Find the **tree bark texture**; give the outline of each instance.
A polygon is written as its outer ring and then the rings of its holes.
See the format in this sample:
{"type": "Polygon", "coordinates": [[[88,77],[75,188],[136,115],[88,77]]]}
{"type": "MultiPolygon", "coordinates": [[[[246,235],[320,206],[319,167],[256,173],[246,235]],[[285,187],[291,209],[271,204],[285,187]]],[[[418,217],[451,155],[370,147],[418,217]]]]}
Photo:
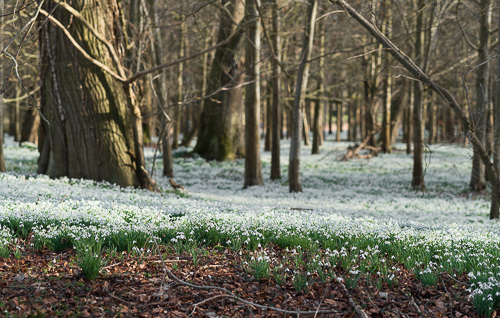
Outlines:
{"type": "MultiPolygon", "coordinates": [[[[161,70],[160,75],[153,83],[155,88],[158,105],[162,111],[161,118],[160,140],[163,154],[163,176],[174,178],[173,163],[171,133],[171,122],[168,116],[168,107],[167,69],[165,68],[161,70]]],[[[161,0],[151,0],[151,4],[153,11],[154,40],[151,41],[151,48],[156,64],[164,64],[162,28],[160,28],[160,13],[158,9],[158,2],[161,0]]]]}
{"type": "Polygon", "coordinates": [[[251,21],[247,27],[247,33],[245,47],[245,65],[247,76],[247,81],[251,83],[246,86],[245,99],[245,169],[244,188],[263,184],[262,167],[260,157],[260,135],[259,131],[260,115],[260,65],[259,61],[260,57],[260,21],[256,6],[260,6],[260,0],[246,0],[246,20],[251,21]]]}
{"type": "MultiPolygon", "coordinates": [[[[238,156],[244,156],[242,118],[242,88],[234,88],[229,90],[220,91],[206,101],[201,118],[200,127],[197,143],[193,151],[208,160],[232,160],[238,156]]],[[[240,58],[236,51],[243,34],[241,30],[238,35],[234,36],[228,44],[220,47],[216,50],[207,85],[207,94],[212,93],[224,87],[233,87],[241,83],[242,79],[240,58]]],[[[232,16],[229,16],[225,10],[221,9],[221,21],[218,38],[218,42],[222,42],[238,28],[233,24],[233,20],[238,24],[244,16],[244,2],[236,0],[225,0],[221,5],[229,10],[232,16]]]]}
{"type": "MultiPolygon", "coordinates": [[[[90,62],[77,51],[60,29],[48,23],[43,26],[40,35],[40,50],[41,60],[45,61],[40,70],[41,84],[41,107],[51,126],[44,124],[40,136],[39,146],[42,151],[38,172],[47,173],[50,168],[46,160],[53,162],[53,176],[57,177],[84,178],[115,183],[121,186],[136,186],[143,185],[138,176],[140,167],[136,165],[138,157],[143,154],[136,152],[138,148],[134,141],[135,133],[131,120],[135,120],[136,114],[131,119],[127,111],[126,89],[108,74],[90,62]]],[[[64,9],[60,8],[54,12],[54,16],[65,25],[71,24],[70,33],[89,54],[106,65],[112,66],[112,59],[108,50],[87,28],[64,9]]],[[[115,42],[115,24],[118,19],[117,8],[105,1],[98,6],[79,1],[74,3],[76,10],[111,43],[115,42]]],[[[51,12],[55,2],[45,2],[46,11],[51,12]]]]}
{"type": "MultiPolygon", "coordinates": [[[[489,79],[488,64],[489,33],[491,21],[491,15],[490,0],[481,0],[480,3],[481,14],[480,19],[479,38],[478,55],[476,75],[476,100],[473,121],[476,126],[476,135],[483,145],[486,146],[486,121],[488,113],[487,109],[489,101],[488,90],[489,85],[488,80],[489,79]]],[[[481,161],[478,152],[474,150],[473,161],[473,165],[471,173],[471,177],[469,186],[472,191],[480,191],[486,189],[485,170],[484,164],[481,161]]]]}
{"type": "MultiPolygon", "coordinates": [[[[413,85],[414,91],[413,120],[413,144],[414,148],[413,163],[413,168],[412,187],[416,189],[424,189],[423,160],[423,142],[422,119],[423,97],[423,85],[421,81],[414,81],[413,85]]],[[[424,35],[425,35],[423,27],[425,4],[426,6],[426,0],[418,0],[418,5],[417,3],[418,11],[416,20],[415,45],[415,55],[416,53],[415,61],[421,68],[424,61],[424,35]]]]}
{"type": "MultiPolygon", "coordinates": [[[[175,107],[174,124],[174,128],[172,142],[172,149],[177,149],[179,146],[179,136],[181,129],[181,125],[183,105],[182,103],[184,99],[183,96],[183,79],[184,63],[179,63],[178,67],[177,82],[177,101],[178,105],[175,107]]],[[[185,40],[184,36],[185,32],[185,23],[181,22],[180,31],[178,60],[184,58],[185,40]]],[[[180,19],[182,22],[183,16],[181,14],[180,19]]]]}
{"type": "Polygon", "coordinates": [[[301,130],[303,122],[302,110],[301,106],[304,102],[306,92],[309,73],[311,53],[313,45],[316,17],[318,4],[318,0],[309,0],[308,5],[308,16],[307,25],[304,31],[303,44],[300,63],[297,75],[292,118],[292,136],[289,161],[289,188],[290,192],[302,192],[302,187],[300,179],[300,144],[301,130]]]}
{"type": "MultiPolygon", "coordinates": [[[[493,157],[493,163],[496,171],[500,171],[500,104],[500,55],[498,55],[496,59],[497,60],[496,87],[496,95],[494,109],[493,113],[494,119],[494,134],[493,157]]],[[[490,219],[499,219],[499,211],[500,207],[499,205],[500,191],[492,191],[490,215],[490,219]]],[[[491,181],[496,183],[496,189],[500,189],[500,179],[496,178],[498,179],[491,181]]],[[[500,20],[499,18],[498,31],[498,35],[500,39],[500,20]]],[[[500,4],[500,0],[496,0],[499,6],[500,4]]],[[[500,53],[500,44],[499,42],[498,47],[500,53]]],[[[499,7],[499,13],[500,11],[500,6],[499,7]]]]}
{"type": "MultiPolygon", "coordinates": [[[[386,75],[384,78],[384,90],[383,109],[382,132],[382,150],[386,153],[392,153],[391,140],[391,113],[392,91],[392,74],[390,64],[390,54],[387,52],[383,52],[384,62],[386,69],[386,75]]],[[[384,22],[387,37],[390,38],[392,37],[392,0],[385,0],[383,4],[383,12],[385,20],[385,24],[384,22]]]]}
{"type": "Polygon", "coordinates": [[[277,0],[272,0],[271,4],[272,6],[272,46],[276,60],[272,60],[272,73],[273,77],[270,81],[272,86],[272,133],[271,164],[271,168],[270,179],[281,179],[280,164],[280,138],[283,138],[283,119],[281,115],[283,112],[281,104],[281,83],[280,76],[281,72],[279,64],[281,60],[280,47],[280,11],[278,5],[277,0]]]}
{"type": "MultiPolygon", "coordinates": [[[[3,97],[0,93],[0,172],[6,172],[4,152],[3,150],[4,146],[4,112],[5,106],[3,101],[3,97]]],[[[0,0],[0,47],[4,48],[3,47],[3,26],[4,26],[3,22],[4,18],[3,19],[4,9],[4,0],[0,0]]],[[[0,84],[3,85],[4,77],[4,65],[0,64],[0,78],[2,82],[0,84]]]]}

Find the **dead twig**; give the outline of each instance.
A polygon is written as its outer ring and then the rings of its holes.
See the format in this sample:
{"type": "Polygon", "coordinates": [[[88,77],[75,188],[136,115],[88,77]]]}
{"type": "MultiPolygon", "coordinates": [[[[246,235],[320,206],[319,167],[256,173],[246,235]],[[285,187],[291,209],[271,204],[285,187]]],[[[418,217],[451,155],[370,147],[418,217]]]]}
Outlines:
{"type": "Polygon", "coordinates": [[[329,287],[330,287],[330,285],[326,285],[328,286],[326,287],[322,297],[319,304],[315,314],[314,317],[315,318],[317,317],[318,312],[325,297],[329,287]]]}
{"type": "Polygon", "coordinates": [[[422,312],[418,306],[415,302],[414,298],[412,296],[411,302],[410,300],[410,305],[412,305],[416,310],[419,316],[422,317],[424,316],[422,312]]]}
{"type": "Polygon", "coordinates": [[[449,297],[450,301],[450,305],[451,317],[454,317],[453,312],[453,301],[451,295],[448,291],[445,284],[443,279],[441,275],[441,281],[444,288],[449,297]]]}
{"type": "Polygon", "coordinates": [[[128,305],[129,306],[133,306],[133,304],[114,295],[105,287],[102,288],[107,291],[110,297],[112,297],[114,299],[124,303],[128,305]]]}
{"type": "Polygon", "coordinates": [[[369,318],[369,317],[363,310],[354,300],[346,287],[342,282],[341,280],[337,280],[337,281],[342,287],[345,293],[348,297],[348,301],[351,306],[352,306],[356,313],[359,318],[369,318]]]}
{"type": "Polygon", "coordinates": [[[213,297],[206,299],[193,305],[194,306],[193,311],[187,316],[189,317],[195,313],[197,306],[212,300],[223,297],[231,297],[230,295],[224,294],[220,294],[222,295],[217,295],[213,297]]]}

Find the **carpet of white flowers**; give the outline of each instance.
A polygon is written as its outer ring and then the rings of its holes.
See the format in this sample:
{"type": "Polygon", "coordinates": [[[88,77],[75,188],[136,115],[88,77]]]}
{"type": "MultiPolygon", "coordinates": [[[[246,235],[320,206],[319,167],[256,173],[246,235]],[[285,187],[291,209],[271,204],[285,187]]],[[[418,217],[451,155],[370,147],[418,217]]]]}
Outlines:
{"type": "MultiPolygon", "coordinates": [[[[310,147],[302,147],[301,167],[302,193],[292,194],[288,192],[287,173],[289,141],[282,141],[281,158],[282,180],[269,181],[270,152],[261,152],[265,185],[243,189],[244,161],[224,162],[208,162],[195,156],[187,156],[188,148],[175,151],[174,180],[187,189],[187,193],[170,191],[168,179],[161,177],[161,154],[157,154],[157,171],[153,177],[167,193],[162,194],[136,189],[123,189],[113,185],[86,180],[53,179],[35,174],[38,151],[31,145],[19,147],[8,137],[5,148],[8,172],[0,175],[0,255],[8,255],[15,239],[31,236],[35,248],[47,246],[57,252],[72,246],[79,251],[83,265],[99,255],[102,247],[118,251],[154,248],[153,240],[181,249],[193,245],[221,245],[233,250],[251,250],[273,243],[284,249],[317,251],[306,268],[319,274],[335,268],[344,270],[346,280],[353,281],[365,274],[376,275],[388,282],[397,282],[398,264],[410,269],[423,284],[434,285],[443,272],[455,277],[468,272],[471,297],[479,314],[487,315],[497,308],[500,301],[500,226],[488,219],[489,209],[488,195],[474,197],[467,193],[471,162],[471,149],[453,145],[432,145],[426,152],[425,192],[410,190],[412,158],[401,151],[368,159],[358,159],[345,162],[339,161],[349,144],[326,141],[319,155],[310,155],[310,147]]],[[[263,266],[281,261],[262,254],[245,264],[256,275],[263,266]]],[[[146,149],[149,171],[154,155],[154,149],[146,149]]],[[[404,145],[397,144],[395,148],[404,149],[404,145]]]]}

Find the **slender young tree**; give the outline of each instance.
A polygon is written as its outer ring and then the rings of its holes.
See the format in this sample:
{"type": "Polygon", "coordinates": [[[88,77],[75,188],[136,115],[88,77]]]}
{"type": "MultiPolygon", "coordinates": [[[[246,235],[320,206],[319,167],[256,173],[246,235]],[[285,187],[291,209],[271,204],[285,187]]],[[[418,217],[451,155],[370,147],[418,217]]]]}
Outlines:
{"type": "Polygon", "coordinates": [[[281,71],[279,65],[281,61],[280,46],[280,11],[278,5],[277,0],[271,0],[272,12],[272,48],[276,57],[272,61],[272,72],[273,78],[271,79],[272,91],[272,130],[271,167],[270,179],[281,179],[280,164],[280,142],[282,130],[281,88],[281,82],[280,77],[281,71]]]}
{"type": "MultiPolygon", "coordinates": [[[[423,83],[420,81],[414,81],[413,87],[414,91],[413,120],[413,144],[414,148],[413,163],[413,169],[412,188],[424,189],[423,160],[423,142],[422,119],[423,97],[423,83]]],[[[417,9],[418,9],[416,21],[416,30],[415,34],[416,38],[415,43],[415,61],[422,67],[424,60],[424,20],[424,11],[426,4],[426,0],[418,0],[417,9]]]]}
{"type": "MultiPolygon", "coordinates": [[[[496,58],[497,62],[496,85],[496,95],[494,112],[494,135],[493,158],[493,163],[496,171],[500,171],[500,54],[496,58]]],[[[492,191],[490,215],[490,219],[499,219],[499,211],[500,207],[498,201],[499,196],[500,198],[500,192],[496,191],[492,191]]],[[[498,179],[491,181],[496,183],[496,188],[500,190],[500,179],[496,178],[498,179]]],[[[498,36],[500,39],[500,18],[498,24],[498,36]]],[[[497,0],[497,4],[500,12],[500,0],[497,0]]],[[[500,41],[497,48],[498,52],[500,52],[500,41]]]]}
{"type": "Polygon", "coordinates": [[[302,187],[300,179],[300,144],[301,130],[303,122],[302,109],[301,105],[304,103],[305,95],[307,88],[307,84],[309,73],[311,53],[313,45],[316,17],[318,4],[318,0],[309,0],[308,5],[308,18],[306,28],[304,29],[303,44],[300,63],[297,74],[296,85],[293,108],[292,123],[292,136],[289,161],[289,188],[290,192],[302,192],[302,187]]]}
{"type": "Polygon", "coordinates": [[[320,150],[319,148],[322,141],[323,135],[323,112],[324,114],[323,106],[325,97],[324,96],[325,91],[324,86],[324,74],[325,62],[324,58],[325,52],[325,34],[324,23],[321,19],[318,24],[318,29],[320,36],[320,55],[321,57],[319,62],[318,95],[319,95],[315,103],[314,119],[313,128],[313,133],[312,154],[319,154],[320,150]]]}
{"type": "Polygon", "coordinates": [[[251,186],[263,184],[262,170],[260,156],[260,135],[259,131],[260,111],[260,65],[259,61],[260,57],[260,20],[256,6],[260,4],[260,0],[245,0],[246,10],[246,16],[245,20],[248,21],[246,43],[245,68],[246,66],[247,81],[251,83],[246,86],[245,101],[245,169],[244,188],[251,186]]]}
{"type": "MultiPolygon", "coordinates": [[[[386,75],[384,78],[384,98],[382,103],[383,107],[382,135],[382,150],[387,153],[392,153],[391,142],[391,113],[392,91],[392,80],[390,64],[390,55],[387,51],[383,53],[384,58],[384,62],[386,69],[386,75]]],[[[392,37],[392,0],[385,0],[383,8],[384,8],[385,20],[385,33],[389,39],[392,37]]]]}
{"type": "MultiPolygon", "coordinates": [[[[183,107],[182,103],[183,101],[183,81],[184,63],[180,62],[178,66],[177,83],[178,87],[177,96],[177,100],[178,104],[175,108],[174,127],[172,142],[172,149],[177,149],[179,146],[179,136],[181,128],[182,111],[183,107]]],[[[183,15],[180,15],[181,24],[180,29],[179,45],[179,49],[178,58],[181,59],[184,57],[185,45],[185,36],[184,38],[185,30],[185,24],[183,21],[183,15]]]]}
{"type": "MultiPolygon", "coordinates": [[[[6,170],[5,163],[5,159],[3,150],[4,142],[4,123],[3,125],[4,117],[4,106],[3,97],[0,93],[0,172],[5,172],[6,170]]],[[[0,0],[0,46],[3,50],[3,29],[4,23],[3,25],[4,5],[4,0],[0,0]]],[[[4,65],[0,64],[0,83],[3,84],[4,78],[4,73],[3,69],[4,65]]]]}
{"type": "MultiPolygon", "coordinates": [[[[476,76],[476,102],[474,112],[474,121],[478,137],[485,146],[486,144],[486,127],[487,109],[489,101],[488,91],[489,83],[488,85],[489,73],[488,60],[489,38],[491,19],[491,7],[490,0],[480,0],[480,8],[479,45],[477,49],[478,54],[476,76]]],[[[473,165],[471,173],[471,177],[469,186],[472,191],[480,191],[486,188],[485,168],[476,150],[473,156],[473,165]]]]}
{"type": "MultiPolygon", "coordinates": [[[[168,102],[167,73],[167,69],[162,69],[159,77],[154,83],[155,91],[157,92],[158,102],[162,111],[161,128],[160,134],[162,138],[161,142],[163,155],[163,176],[170,177],[170,178],[174,177],[173,165],[172,148],[170,128],[170,123],[167,119],[168,114],[167,111],[168,102]]],[[[158,6],[159,0],[151,0],[151,5],[153,9],[153,17],[154,39],[151,39],[151,47],[154,59],[157,65],[164,63],[162,28],[160,28],[160,14],[158,6]]]]}

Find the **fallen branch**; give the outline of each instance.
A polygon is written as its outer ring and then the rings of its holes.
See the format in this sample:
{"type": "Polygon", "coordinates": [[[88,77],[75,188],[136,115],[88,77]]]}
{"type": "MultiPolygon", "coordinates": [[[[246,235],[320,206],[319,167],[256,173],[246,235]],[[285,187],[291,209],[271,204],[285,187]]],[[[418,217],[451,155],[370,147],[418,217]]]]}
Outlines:
{"type": "Polygon", "coordinates": [[[181,190],[186,191],[186,189],[181,185],[180,185],[173,180],[171,177],[169,180],[170,185],[176,190],[181,190]]]}
{"type": "Polygon", "coordinates": [[[345,285],[339,280],[337,280],[338,282],[342,287],[344,291],[348,297],[349,304],[352,306],[356,313],[359,318],[369,318],[369,317],[358,304],[354,301],[345,285]]]}
{"type": "Polygon", "coordinates": [[[413,296],[410,302],[410,306],[411,304],[416,310],[419,316],[423,317],[424,316],[417,304],[415,302],[413,296]]]}
{"type": "Polygon", "coordinates": [[[451,295],[448,291],[446,287],[443,279],[441,275],[441,280],[446,293],[448,294],[450,302],[450,305],[451,317],[454,317],[453,312],[453,301],[451,295]]]}
{"type": "Polygon", "coordinates": [[[348,147],[348,152],[343,157],[340,161],[348,161],[349,159],[356,158],[368,159],[374,156],[373,154],[367,155],[360,155],[358,154],[360,150],[364,148],[367,149],[374,149],[374,150],[378,149],[378,151],[376,151],[377,155],[379,150],[381,149],[368,146],[367,145],[367,144],[372,136],[373,135],[379,131],[374,131],[368,136],[367,136],[363,143],[359,145],[355,150],[354,147],[348,147]]]}

